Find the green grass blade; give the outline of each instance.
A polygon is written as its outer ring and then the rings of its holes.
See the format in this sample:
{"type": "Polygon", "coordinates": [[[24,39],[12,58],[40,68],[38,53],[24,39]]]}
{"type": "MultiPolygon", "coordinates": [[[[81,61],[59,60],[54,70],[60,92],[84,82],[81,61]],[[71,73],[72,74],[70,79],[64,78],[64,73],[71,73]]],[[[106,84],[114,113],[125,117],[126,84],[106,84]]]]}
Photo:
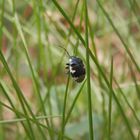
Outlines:
{"type": "Polygon", "coordinates": [[[130,104],[129,101],[128,101],[126,96],[125,96],[123,91],[120,86],[117,82],[115,79],[116,86],[117,84],[117,89],[119,90],[125,101],[129,108],[132,112],[135,119],[140,126],[140,121],[137,115],[136,114],[135,110],[133,108],[130,104]]]}
{"type": "Polygon", "coordinates": [[[138,140],[140,140],[140,130],[138,133],[138,140]]]}
{"type": "MultiPolygon", "coordinates": [[[[4,120],[0,121],[2,125],[3,124],[5,124],[9,123],[7,124],[11,123],[9,124],[14,123],[21,122],[22,123],[26,121],[25,115],[20,112],[16,110],[12,110],[14,109],[5,104],[0,101],[0,105],[1,105],[11,110],[12,111],[13,111],[17,114],[25,118],[20,118],[11,120],[7,120],[7,122],[4,120]]],[[[60,116],[38,116],[37,115],[36,120],[40,120],[48,118],[48,119],[51,118],[62,117],[60,116]]],[[[49,129],[51,130],[48,130],[57,135],[59,135],[59,133],[54,130],[49,128],[45,125],[41,123],[38,122],[38,126],[39,125],[44,128],[49,129]]],[[[27,118],[34,123],[36,123],[36,121],[31,117],[27,118]]],[[[64,138],[69,140],[73,140],[72,139],[64,135],[64,138]]],[[[30,132],[29,129],[28,132],[30,132]]]]}
{"type": "MultiPolygon", "coordinates": [[[[111,118],[111,112],[112,112],[112,92],[110,92],[110,94],[109,94],[109,108],[108,109],[109,109],[109,117],[108,117],[108,140],[111,140],[111,119],[113,119],[111,118]]],[[[112,89],[112,81],[113,81],[113,57],[111,61],[111,69],[110,69],[110,86],[111,86],[111,89],[112,89]]],[[[112,90],[111,91],[112,91],[112,90]]]]}
{"type": "Polygon", "coordinates": [[[73,110],[77,100],[78,100],[78,96],[79,97],[82,90],[85,84],[86,80],[85,80],[81,86],[78,92],[77,93],[76,97],[74,99],[74,101],[73,101],[71,106],[68,112],[66,117],[64,125],[65,124],[66,125],[68,121],[68,119],[69,119],[72,112],[72,110],[73,110]]]}
{"type": "Polygon", "coordinates": [[[140,72],[140,68],[134,58],[132,54],[127,45],[123,39],[121,35],[115,26],[113,22],[108,14],[105,10],[100,2],[100,0],[97,0],[97,2],[99,6],[108,20],[110,24],[114,30],[116,34],[119,38],[123,45],[127,53],[132,61],[139,72],[140,72]]]}
{"type": "Polygon", "coordinates": [[[92,108],[92,104],[91,91],[90,75],[90,69],[89,54],[89,50],[88,52],[89,48],[88,33],[88,13],[87,4],[87,0],[84,1],[85,7],[85,27],[86,29],[85,34],[85,38],[86,54],[86,64],[87,80],[87,92],[88,96],[87,94],[88,98],[88,112],[89,128],[90,140],[94,140],[94,136],[93,125],[92,108]]]}
{"type": "MultiPolygon", "coordinates": [[[[17,29],[20,35],[24,45],[23,47],[25,55],[27,59],[29,65],[29,69],[30,68],[34,83],[37,91],[40,103],[43,111],[44,115],[46,115],[46,113],[42,98],[40,93],[39,86],[39,82],[38,84],[39,78],[38,80],[36,75],[38,74],[35,73],[33,68],[32,65],[28,52],[26,40],[25,40],[22,30],[19,20],[17,14],[15,14],[15,23],[17,27],[17,29]]],[[[48,127],[50,127],[49,121],[46,119],[46,124],[47,122],[48,127]]],[[[34,116],[29,106],[28,107],[28,108],[32,114],[32,116],[34,116]]],[[[41,130],[39,127],[40,131],[41,131],[41,130]]],[[[44,136],[45,138],[45,133],[44,136]]],[[[34,118],[35,120],[35,117],[34,118]]]]}
{"type": "MultiPolygon", "coordinates": [[[[15,89],[20,102],[24,112],[26,115],[27,116],[27,111],[24,104],[23,100],[22,96],[23,98],[23,94],[20,89],[13,76],[9,68],[3,55],[1,51],[0,52],[0,59],[5,68],[8,73],[10,77],[12,82],[15,89]]],[[[28,125],[31,131],[32,138],[35,138],[33,132],[30,121],[29,122],[28,117],[27,119],[28,125]]]]}
{"type": "Polygon", "coordinates": [[[34,82],[36,86],[35,86],[39,97],[40,103],[45,114],[45,109],[42,99],[39,89],[39,85],[38,80],[40,79],[37,79],[35,75],[38,75],[36,74],[35,74],[34,70],[32,66],[30,58],[28,53],[27,44],[24,37],[21,27],[17,14],[15,14],[15,23],[17,27],[17,29],[20,35],[23,42],[24,46],[23,48],[28,62],[31,72],[34,82]]]}
{"type": "Polygon", "coordinates": [[[133,12],[140,26],[140,21],[139,14],[137,12],[138,9],[140,9],[138,4],[136,0],[128,0],[130,4],[132,12],[133,12]],[[137,11],[136,9],[137,7],[137,11]]]}
{"type": "MultiPolygon", "coordinates": [[[[2,120],[0,120],[0,124],[9,124],[21,122],[26,122],[26,118],[16,118],[16,119],[2,120]]],[[[47,119],[52,118],[56,118],[61,116],[36,116],[36,119],[39,120],[43,120],[47,118],[47,119]]],[[[31,117],[30,119],[32,119],[31,117]]]]}
{"type": "Polygon", "coordinates": [[[61,131],[60,135],[59,140],[63,140],[64,139],[65,127],[65,117],[66,107],[68,92],[68,90],[70,78],[70,74],[69,73],[66,87],[64,98],[63,110],[62,115],[62,124],[61,131]]]}
{"type": "MultiPolygon", "coordinates": [[[[28,109],[30,112],[33,118],[35,119],[35,117],[32,111],[25,98],[22,92],[14,78],[6,61],[1,51],[0,52],[0,59],[9,75],[10,78],[16,91],[18,98],[21,104],[21,105],[26,117],[27,117],[27,120],[29,127],[31,130],[32,131],[31,123],[30,122],[28,118],[28,114],[26,108],[27,106],[28,109]],[[26,105],[26,107],[25,108],[25,103],[26,105]]],[[[42,134],[42,135],[45,139],[45,135],[43,135],[43,133],[39,125],[37,125],[38,128],[42,134]]],[[[33,137],[34,137],[34,136],[32,133],[33,137]]]]}
{"type": "Polygon", "coordinates": [[[131,66],[131,64],[129,64],[130,72],[131,72],[131,76],[134,82],[136,91],[137,93],[137,95],[140,101],[140,88],[137,81],[135,74],[135,72],[133,70],[131,66]]]}
{"type": "Polygon", "coordinates": [[[0,5],[1,9],[0,20],[0,49],[2,46],[2,41],[3,31],[3,27],[4,17],[4,13],[5,9],[4,11],[5,1],[3,0],[0,2],[1,7],[0,5]]]}
{"type": "MultiPolygon", "coordinates": [[[[22,121],[21,123],[27,135],[30,140],[33,140],[33,137],[31,133],[33,132],[30,133],[30,129],[28,128],[31,128],[27,126],[29,125],[25,125],[22,121]]],[[[14,109],[0,101],[0,105],[3,107],[5,107],[9,109],[15,113],[17,117],[20,117],[21,116],[21,112],[20,114],[16,109],[14,109]]],[[[26,121],[28,120],[26,119],[25,117],[26,121]]],[[[4,124],[3,122],[2,124],[4,124]]],[[[3,119],[3,121],[4,121],[4,120],[3,119]]],[[[9,123],[8,122],[8,124],[9,124],[9,123]]]]}
{"type": "Polygon", "coordinates": [[[85,45],[85,42],[83,38],[80,34],[79,32],[73,24],[69,18],[61,7],[56,0],[52,0],[55,5],[58,9],[68,22],[69,23],[71,27],[74,31],[83,44],[85,45]]]}

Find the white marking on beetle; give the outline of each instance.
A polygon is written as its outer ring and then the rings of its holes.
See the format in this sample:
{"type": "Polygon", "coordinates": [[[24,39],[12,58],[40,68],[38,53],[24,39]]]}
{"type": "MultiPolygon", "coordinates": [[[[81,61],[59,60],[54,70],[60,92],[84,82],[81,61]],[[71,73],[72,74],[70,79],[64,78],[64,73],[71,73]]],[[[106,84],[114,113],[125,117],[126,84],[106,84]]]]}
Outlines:
{"type": "MultiPolygon", "coordinates": [[[[73,67],[69,66],[70,73],[74,74],[76,71],[77,70],[72,70],[72,68],[73,67]]],[[[71,65],[72,60],[70,57],[69,62],[71,65]]]]}
{"type": "Polygon", "coordinates": [[[72,61],[71,57],[69,60],[70,64],[72,61]]]}
{"type": "Polygon", "coordinates": [[[70,65],[69,70],[70,68],[70,73],[74,74],[76,71],[77,70],[72,70],[72,67],[70,65]]]}

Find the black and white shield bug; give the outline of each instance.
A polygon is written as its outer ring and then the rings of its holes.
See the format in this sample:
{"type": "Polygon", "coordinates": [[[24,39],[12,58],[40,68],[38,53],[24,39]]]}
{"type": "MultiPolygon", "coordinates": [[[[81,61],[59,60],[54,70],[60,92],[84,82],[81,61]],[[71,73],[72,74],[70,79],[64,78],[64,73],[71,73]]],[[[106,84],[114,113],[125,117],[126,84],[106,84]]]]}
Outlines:
{"type": "Polygon", "coordinates": [[[74,80],[79,83],[83,81],[85,77],[85,70],[83,62],[81,59],[75,56],[71,56],[69,59],[69,63],[66,64],[66,68],[71,75],[74,80]]]}
{"type": "Polygon", "coordinates": [[[59,47],[63,48],[68,55],[69,57],[69,61],[70,62],[66,63],[66,67],[67,73],[71,73],[70,74],[75,81],[79,83],[83,81],[85,77],[86,72],[84,66],[83,61],[79,58],[75,56],[70,56],[70,55],[66,49],[60,46],[59,47]]]}

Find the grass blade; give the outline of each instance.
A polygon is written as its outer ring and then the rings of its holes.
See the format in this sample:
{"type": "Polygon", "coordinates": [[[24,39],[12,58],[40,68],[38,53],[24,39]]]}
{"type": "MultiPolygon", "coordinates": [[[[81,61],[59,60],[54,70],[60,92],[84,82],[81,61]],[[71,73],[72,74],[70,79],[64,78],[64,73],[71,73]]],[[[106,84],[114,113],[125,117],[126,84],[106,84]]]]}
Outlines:
{"type": "Polygon", "coordinates": [[[82,90],[85,84],[86,80],[85,80],[83,84],[81,86],[78,92],[77,93],[77,94],[68,112],[65,120],[65,126],[66,124],[67,123],[70,116],[75,105],[77,100],[78,100],[78,96],[79,97],[82,90]]]}
{"type": "MultiPolygon", "coordinates": [[[[112,105],[112,92],[111,93],[110,91],[109,98],[109,114],[108,121],[109,119],[108,124],[108,140],[111,140],[111,119],[112,105]]],[[[112,86],[113,74],[113,59],[112,57],[111,64],[110,76],[110,80],[111,92],[112,90],[112,86]]]]}
{"type": "Polygon", "coordinates": [[[99,6],[108,20],[110,24],[114,30],[116,34],[119,38],[123,45],[127,53],[135,66],[140,73],[140,68],[134,58],[132,54],[127,45],[123,39],[121,35],[115,26],[113,22],[106,11],[105,10],[100,2],[100,0],[97,0],[97,2],[99,6]]]}
{"type": "Polygon", "coordinates": [[[90,140],[94,140],[94,136],[93,125],[92,108],[92,104],[91,91],[90,75],[90,69],[89,54],[89,50],[88,52],[89,48],[88,33],[88,13],[87,4],[87,0],[84,1],[85,7],[85,27],[86,29],[85,34],[85,38],[86,54],[86,61],[87,67],[86,65],[87,77],[87,92],[88,96],[87,94],[88,98],[88,112],[89,128],[90,140]]]}
{"type": "Polygon", "coordinates": [[[68,78],[65,92],[64,101],[63,107],[62,118],[62,126],[60,135],[59,140],[63,140],[65,131],[65,119],[66,105],[68,93],[68,90],[70,78],[70,74],[69,73],[68,78]]]}

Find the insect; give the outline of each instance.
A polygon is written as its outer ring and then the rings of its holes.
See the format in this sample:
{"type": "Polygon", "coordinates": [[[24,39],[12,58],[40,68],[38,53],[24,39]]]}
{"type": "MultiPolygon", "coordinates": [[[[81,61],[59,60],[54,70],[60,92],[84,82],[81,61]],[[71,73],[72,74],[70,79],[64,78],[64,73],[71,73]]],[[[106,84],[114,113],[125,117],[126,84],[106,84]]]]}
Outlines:
{"type": "Polygon", "coordinates": [[[63,48],[68,55],[69,57],[69,61],[70,62],[66,63],[66,69],[68,72],[66,73],[70,73],[72,77],[75,81],[79,83],[83,81],[85,77],[86,72],[84,66],[83,62],[80,58],[75,56],[71,56],[66,49],[61,46],[58,46],[62,48],[63,48]]]}

